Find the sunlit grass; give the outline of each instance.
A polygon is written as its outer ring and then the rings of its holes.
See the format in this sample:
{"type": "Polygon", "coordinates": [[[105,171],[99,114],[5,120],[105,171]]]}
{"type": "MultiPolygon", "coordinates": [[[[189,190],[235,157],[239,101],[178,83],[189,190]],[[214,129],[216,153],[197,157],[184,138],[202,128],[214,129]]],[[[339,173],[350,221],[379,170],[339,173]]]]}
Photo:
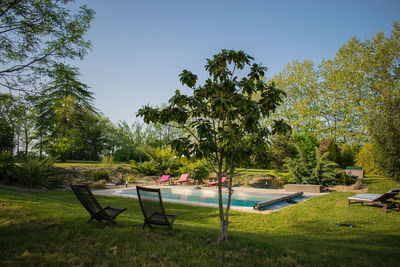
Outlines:
{"type": "MultiPolygon", "coordinates": [[[[137,200],[125,198],[117,198],[97,196],[101,204],[129,208],[117,218],[117,225],[103,229],[100,223],[94,222],[87,224],[88,215],[71,191],[29,192],[0,189],[0,266],[19,265],[124,265],[133,266],[138,265],[225,266],[299,266],[365,266],[398,265],[400,258],[398,251],[400,244],[400,212],[390,210],[385,215],[379,207],[355,205],[347,206],[347,197],[353,194],[334,192],[325,196],[308,200],[270,214],[246,213],[231,210],[229,237],[229,243],[220,246],[216,241],[219,229],[218,214],[217,209],[181,205],[165,203],[167,212],[179,214],[172,231],[168,232],[160,227],[140,229],[143,219],[137,200]],[[356,228],[336,227],[338,223],[354,224],[356,228]]],[[[372,193],[382,193],[391,188],[396,188],[400,185],[385,178],[374,176],[366,180],[372,193]]]]}

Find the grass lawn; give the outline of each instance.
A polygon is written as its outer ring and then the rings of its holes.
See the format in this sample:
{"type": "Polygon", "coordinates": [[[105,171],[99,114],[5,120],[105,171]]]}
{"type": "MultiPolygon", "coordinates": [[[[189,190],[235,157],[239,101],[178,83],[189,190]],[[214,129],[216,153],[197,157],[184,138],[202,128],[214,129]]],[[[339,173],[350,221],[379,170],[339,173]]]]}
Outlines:
{"type": "MultiPolygon", "coordinates": [[[[383,265],[398,266],[400,259],[400,212],[390,210],[385,215],[379,207],[360,206],[356,204],[347,207],[347,197],[353,194],[335,192],[325,196],[311,199],[267,215],[232,211],[228,244],[220,245],[216,242],[219,226],[217,209],[181,205],[166,203],[167,212],[180,214],[172,230],[168,232],[161,227],[141,231],[142,215],[137,200],[96,196],[101,204],[129,208],[117,218],[117,225],[103,229],[100,223],[94,222],[87,224],[88,215],[71,191],[61,191],[39,192],[0,189],[0,266],[19,265],[109,265],[218,266],[254,266],[258,265],[275,266],[379,266],[383,265]],[[336,227],[337,222],[355,224],[356,228],[336,227]]],[[[399,188],[399,184],[377,175],[364,180],[368,183],[371,193],[381,193],[393,188],[399,188]]]]}

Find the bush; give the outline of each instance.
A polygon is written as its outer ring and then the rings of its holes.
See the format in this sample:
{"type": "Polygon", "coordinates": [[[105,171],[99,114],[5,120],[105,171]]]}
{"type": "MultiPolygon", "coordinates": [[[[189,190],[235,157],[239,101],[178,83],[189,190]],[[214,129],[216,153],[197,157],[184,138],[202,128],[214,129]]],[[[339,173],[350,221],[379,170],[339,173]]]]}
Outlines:
{"type": "Polygon", "coordinates": [[[91,186],[92,188],[101,189],[105,188],[106,180],[102,179],[97,181],[96,181],[91,184],[91,186]]]}
{"type": "Polygon", "coordinates": [[[102,165],[106,167],[106,166],[110,166],[114,164],[114,160],[113,156],[107,156],[103,157],[102,161],[102,165]]]}
{"type": "Polygon", "coordinates": [[[86,174],[90,179],[92,181],[106,180],[110,178],[109,175],[108,171],[104,169],[95,169],[97,170],[92,170],[90,171],[86,174]]]}
{"type": "Polygon", "coordinates": [[[182,167],[181,160],[177,158],[176,153],[170,148],[168,147],[164,149],[160,148],[154,149],[150,149],[146,154],[151,160],[140,163],[132,161],[132,169],[136,170],[141,173],[145,175],[162,175],[164,174],[175,175],[178,173],[178,169],[182,167]]]}
{"type": "Polygon", "coordinates": [[[128,176],[126,180],[127,182],[131,183],[135,183],[136,181],[136,177],[132,176],[128,176]]]}
{"type": "Polygon", "coordinates": [[[28,187],[34,187],[43,186],[47,187],[51,182],[51,178],[55,173],[54,164],[57,157],[48,157],[42,160],[39,158],[27,157],[20,165],[16,167],[16,175],[17,181],[20,185],[28,187]]]}
{"type": "Polygon", "coordinates": [[[288,159],[285,165],[289,172],[288,180],[289,182],[305,184],[318,184],[326,186],[338,184],[340,183],[340,171],[337,164],[327,159],[328,153],[322,154],[316,147],[315,151],[316,159],[304,157],[304,154],[300,148],[298,148],[299,155],[294,159],[288,159]]]}
{"type": "Polygon", "coordinates": [[[156,162],[152,161],[148,161],[140,163],[133,161],[132,162],[132,169],[137,171],[142,174],[151,176],[152,175],[162,175],[162,170],[161,172],[160,164],[156,162]]]}
{"type": "Polygon", "coordinates": [[[8,183],[11,179],[12,181],[13,177],[15,169],[15,160],[11,153],[7,152],[4,152],[0,153],[0,177],[4,184],[8,183]]]}

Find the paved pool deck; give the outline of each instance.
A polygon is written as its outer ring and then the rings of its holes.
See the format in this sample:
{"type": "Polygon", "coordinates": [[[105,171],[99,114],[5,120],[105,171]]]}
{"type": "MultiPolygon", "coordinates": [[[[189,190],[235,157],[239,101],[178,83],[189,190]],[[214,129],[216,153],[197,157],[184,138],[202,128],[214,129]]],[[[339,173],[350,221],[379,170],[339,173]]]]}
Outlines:
{"type": "MultiPolygon", "coordinates": [[[[251,193],[264,194],[262,193],[271,194],[284,194],[297,193],[295,192],[289,192],[282,189],[264,189],[260,188],[238,187],[233,187],[233,190],[238,192],[251,193]]],[[[231,206],[231,210],[236,210],[244,212],[248,212],[266,214],[289,206],[296,205],[285,202],[269,207],[262,211],[255,210],[251,207],[245,207],[231,206]]],[[[128,187],[120,186],[112,189],[96,190],[92,190],[93,194],[98,195],[110,196],[117,197],[136,198],[135,196],[121,195],[119,191],[126,189],[135,189],[136,184],[134,185],[129,185],[128,187]]],[[[178,188],[183,190],[188,189],[193,189],[196,187],[193,185],[162,185],[156,186],[153,184],[138,184],[141,186],[156,188],[178,188]]],[[[312,193],[304,192],[303,197],[295,199],[296,202],[302,202],[308,200],[312,198],[322,196],[330,193],[329,192],[319,193],[312,193]]],[[[213,204],[202,204],[187,202],[163,199],[164,202],[168,202],[173,203],[190,205],[194,206],[211,207],[217,208],[217,205],[213,204]]],[[[201,190],[210,190],[217,191],[217,187],[210,187],[200,186],[201,190]]],[[[227,192],[228,189],[224,186],[223,191],[227,192]]]]}

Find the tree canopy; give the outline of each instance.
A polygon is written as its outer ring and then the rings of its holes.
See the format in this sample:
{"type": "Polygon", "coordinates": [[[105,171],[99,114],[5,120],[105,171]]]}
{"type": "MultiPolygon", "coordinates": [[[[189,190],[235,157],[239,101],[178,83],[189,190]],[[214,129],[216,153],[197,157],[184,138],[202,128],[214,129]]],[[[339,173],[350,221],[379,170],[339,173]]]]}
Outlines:
{"type": "Polygon", "coordinates": [[[30,0],[4,0],[0,2],[0,86],[1,86],[11,91],[16,90],[30,92],[39,90],[42,84],[46,82],[46,78],[56,71],[56,65],[65,60],[69,60],[84,57],[91,45],[90,41],[84,39],[84,35],[89,28],[95,12],[85,6],[80,7],[78,12],[74,14],[66,8],[67,4],[74,2],[74,0],[44,0],[40,1],[30,0]]]}

